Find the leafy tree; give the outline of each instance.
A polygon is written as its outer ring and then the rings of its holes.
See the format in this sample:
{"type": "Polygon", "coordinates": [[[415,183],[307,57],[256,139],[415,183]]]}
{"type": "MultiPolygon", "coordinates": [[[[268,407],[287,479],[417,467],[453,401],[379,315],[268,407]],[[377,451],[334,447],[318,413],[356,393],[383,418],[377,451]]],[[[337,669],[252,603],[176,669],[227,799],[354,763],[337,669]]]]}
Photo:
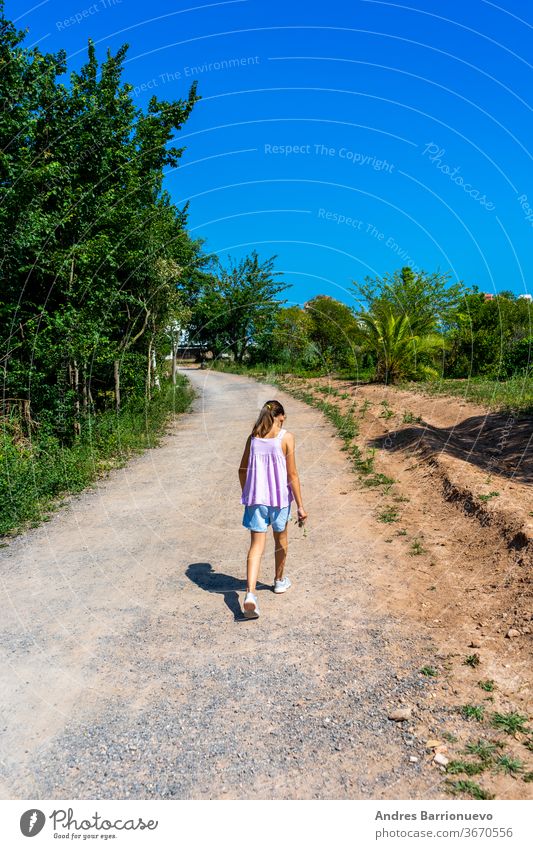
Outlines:
{"type": "Polygon", "coordinates": [[[487,301],[482,293],[468,292],[464,299],[464,307],[454,321],[450,323],[447,334],[450,341],[450,349],[446,359],[446,373],[454,377],[461,377],[483,375],[496,378],[507,376],[514,363],[527,366],[527,359],[524,363],[519,352],[527,350],[517,344],[530,337],[533,325],[533,306],[527,299],[510,299],[501,294],[487,301]]]}
{"type": "Polygon", "coordinates": [[[146,111],[135,107],[131,85],[122,81],[127,44],[99,64],[93,42],[89,41],[87,62],[64,83],[58,81],[66,72],[66,53],[46,54],[23,45],[25,35],[4,17],[4,3],[0,0],[0,225],[3,237],[0,253],[2,288],[0,335],[5,397],[17,399],[41,423],[66,439],[80,433],[86,415],[108,405],[111,395],[118,410],[124,393],[132,398],[157,386],[166,326],[183,316],[184,303],[198,287],[205,261],[200,241],[191,240],[186,230],[187,209],[178,210],[163,190],[163,170],[177,166],[184,149],[173,145],[173,138],[187,120],[198,98],[194,83],[185,99],[170,102],[151,98],[146,111]]]}
{"type": "Polygon", "coordinates": [[[417,379],[438,377],[436,365],[445,345],[445,341],[442,335],[430,332],[419,334],[413,332],[413,322],[408,314],[399,315],[391,305],[387,308],[381,305],[376,312],[363,312],[359,313],[360,325],[360,336],[364,349],[371,351],[375,355],[377,364],[375,378],[378,382],[395,383],[401,379],[408,378],[417,379]]]}
{"type": "Polygon", "coordinates": [[[310,338],[316,346],[323,364],[328,367],[354,367],[357,350],[356,344],[358,333],[358,325],[351,309],[345,304],[329,296],[319,295],[304,304],[304,308],[310,319],[310,338]]]}
{"type": "Polygon", "coordinates": [[[242,363],[255,339],[259,338],[282,305],[277,296],[288,287],[276,281],[279,272],[274,272],[274,257],[261,261],[255,250],[250,255],[238,261],[228,257],[227,264],[215,261],[212,277],[207,279],[201,295],[193,307],[193,313],[190,329],[190,337],[193,342],[206,344],[216,356],[230,350],[236,362],[242,363]]]}
{"type": "Polygon", "coordinates": [[[371,278],[367,275],[363,284],[354,283],[351,290],[357,302],[364,311],[376,314],[383,307],[385,311],[383,315],[388,316],[390,308],[396,316],[408,316],[413,334],[422,334],[431,332],[443,327],[452,320],[461,306],[464,293],[464,286],[461,282],[449,285],[450,275],[435,273],[429,274],[424,271],[415,273],[411,267],[406,266],[392,274],[386,274],[382,277],[371,278]]]}
{"type": "Polygon", "coordinates": [[[503,358],[501,370],[501,377],[508,378],[518,375],[524,375],[533,376],[533,335],[514,342],[509,345],[503,358]]]}
{"type": "Polygon", "coordinates": [[[272,314],[270,321],[266,322],[261,332],[254,340],[250,353],[253,362],[272,363],[283,363],[289,366],[300,365],[306,367],[312,367],[318,364],[319,358],[318,349],[311,339],[312,319],[308,312],[296,305],[288,307],[282,307],[276,312],[272,314]]]}

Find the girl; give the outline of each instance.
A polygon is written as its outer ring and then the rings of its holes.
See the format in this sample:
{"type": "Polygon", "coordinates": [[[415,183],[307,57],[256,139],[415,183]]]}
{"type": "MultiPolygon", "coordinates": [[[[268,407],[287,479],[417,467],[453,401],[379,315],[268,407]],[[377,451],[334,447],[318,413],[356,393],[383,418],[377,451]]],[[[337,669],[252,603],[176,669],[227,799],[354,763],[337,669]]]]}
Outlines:
{"type": "Polygon", "coordinates": [[[287,525],[290,518],[290,502],[296,500],[299,524],[303,525],[307,517],[302,500],[299,477],[296,469],[294,436],[282,427],[285,419],[284,409],[280,402],[273,400],[264,405],[246,443],[239,469],[239,476],[242,492],[241,503],[245,505],[242,525],[251,531],[251,542],[247,560],[247,588],[243,606],[245,618],[257,618],[259,614],[256,592],[256,584],[262,555],[264,551],[268,525],[272,525],[275,543],[275,579],[273,589],[275,593],[284,593],[291,585],[289,578],[283,577],[288,545],[287,525]]]}

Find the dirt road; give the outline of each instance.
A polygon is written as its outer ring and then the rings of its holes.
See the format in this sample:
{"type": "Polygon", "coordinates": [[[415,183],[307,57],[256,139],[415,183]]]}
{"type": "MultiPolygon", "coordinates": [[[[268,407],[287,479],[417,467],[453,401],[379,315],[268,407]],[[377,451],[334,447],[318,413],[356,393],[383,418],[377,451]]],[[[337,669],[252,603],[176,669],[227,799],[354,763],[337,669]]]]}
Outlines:
{"type": "Polygon", "coordinates": [[[396,723],[387,718],[392,708],[411,706],[414,720],[429,709],[434,681],[418,674],[431,644],[431,634],[385,612],[378,574],[394,571],[394,550],[375,537],[364,491],[357,490],[339,439],[319,411],[246,377],[186,369],[198,393],[193,412],[175,419],[162,443],[73,499],[47,523],[10,542],[0,553],[2,582],[1,669],[1,797],[7,798],[444,798],[443,777],[408,722],[396,723]],[[291,523],[287,570],[294,587],[281,597],[272,594],[273,544],[270,536],[259,586],[260,620],[247,622],[241,615],[248,533],[243,529],[237,466],[256,411],[268,397],[279,397],[288,412],[287,427],[296,434],[298,462],[309,519],[307,538],[291,523]]]}

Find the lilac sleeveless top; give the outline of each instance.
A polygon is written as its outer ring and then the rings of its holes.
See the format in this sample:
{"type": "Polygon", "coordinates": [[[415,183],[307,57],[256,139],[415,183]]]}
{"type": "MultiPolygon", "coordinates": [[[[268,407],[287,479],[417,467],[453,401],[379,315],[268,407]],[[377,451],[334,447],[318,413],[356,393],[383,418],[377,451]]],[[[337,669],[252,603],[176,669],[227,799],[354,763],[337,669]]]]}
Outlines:
{"type": "Polygon", "coordinates": [[[286,429],[281,429],[278,435],[273,438],[251,437],[250,452],[246,480],[241,499],[241,504],[252,505],[258,504],[276,507],[287,507],[294,498],[287,476],[286,461],[281,442],[286,429]]]}

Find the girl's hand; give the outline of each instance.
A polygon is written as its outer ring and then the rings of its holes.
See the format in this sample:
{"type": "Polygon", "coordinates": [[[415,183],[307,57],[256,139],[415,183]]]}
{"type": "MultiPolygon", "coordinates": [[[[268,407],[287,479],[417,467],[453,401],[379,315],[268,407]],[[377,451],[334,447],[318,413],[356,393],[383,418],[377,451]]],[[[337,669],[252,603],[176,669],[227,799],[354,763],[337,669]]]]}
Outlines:
{"type": "Polygon", "coordinates": [[[304,508],[302,508],[304,507],[298,508],[297,512],[298,516],[298,523],[301,527],[304,524],[306,519],[307,519],[308,515],[304,508]]]}

